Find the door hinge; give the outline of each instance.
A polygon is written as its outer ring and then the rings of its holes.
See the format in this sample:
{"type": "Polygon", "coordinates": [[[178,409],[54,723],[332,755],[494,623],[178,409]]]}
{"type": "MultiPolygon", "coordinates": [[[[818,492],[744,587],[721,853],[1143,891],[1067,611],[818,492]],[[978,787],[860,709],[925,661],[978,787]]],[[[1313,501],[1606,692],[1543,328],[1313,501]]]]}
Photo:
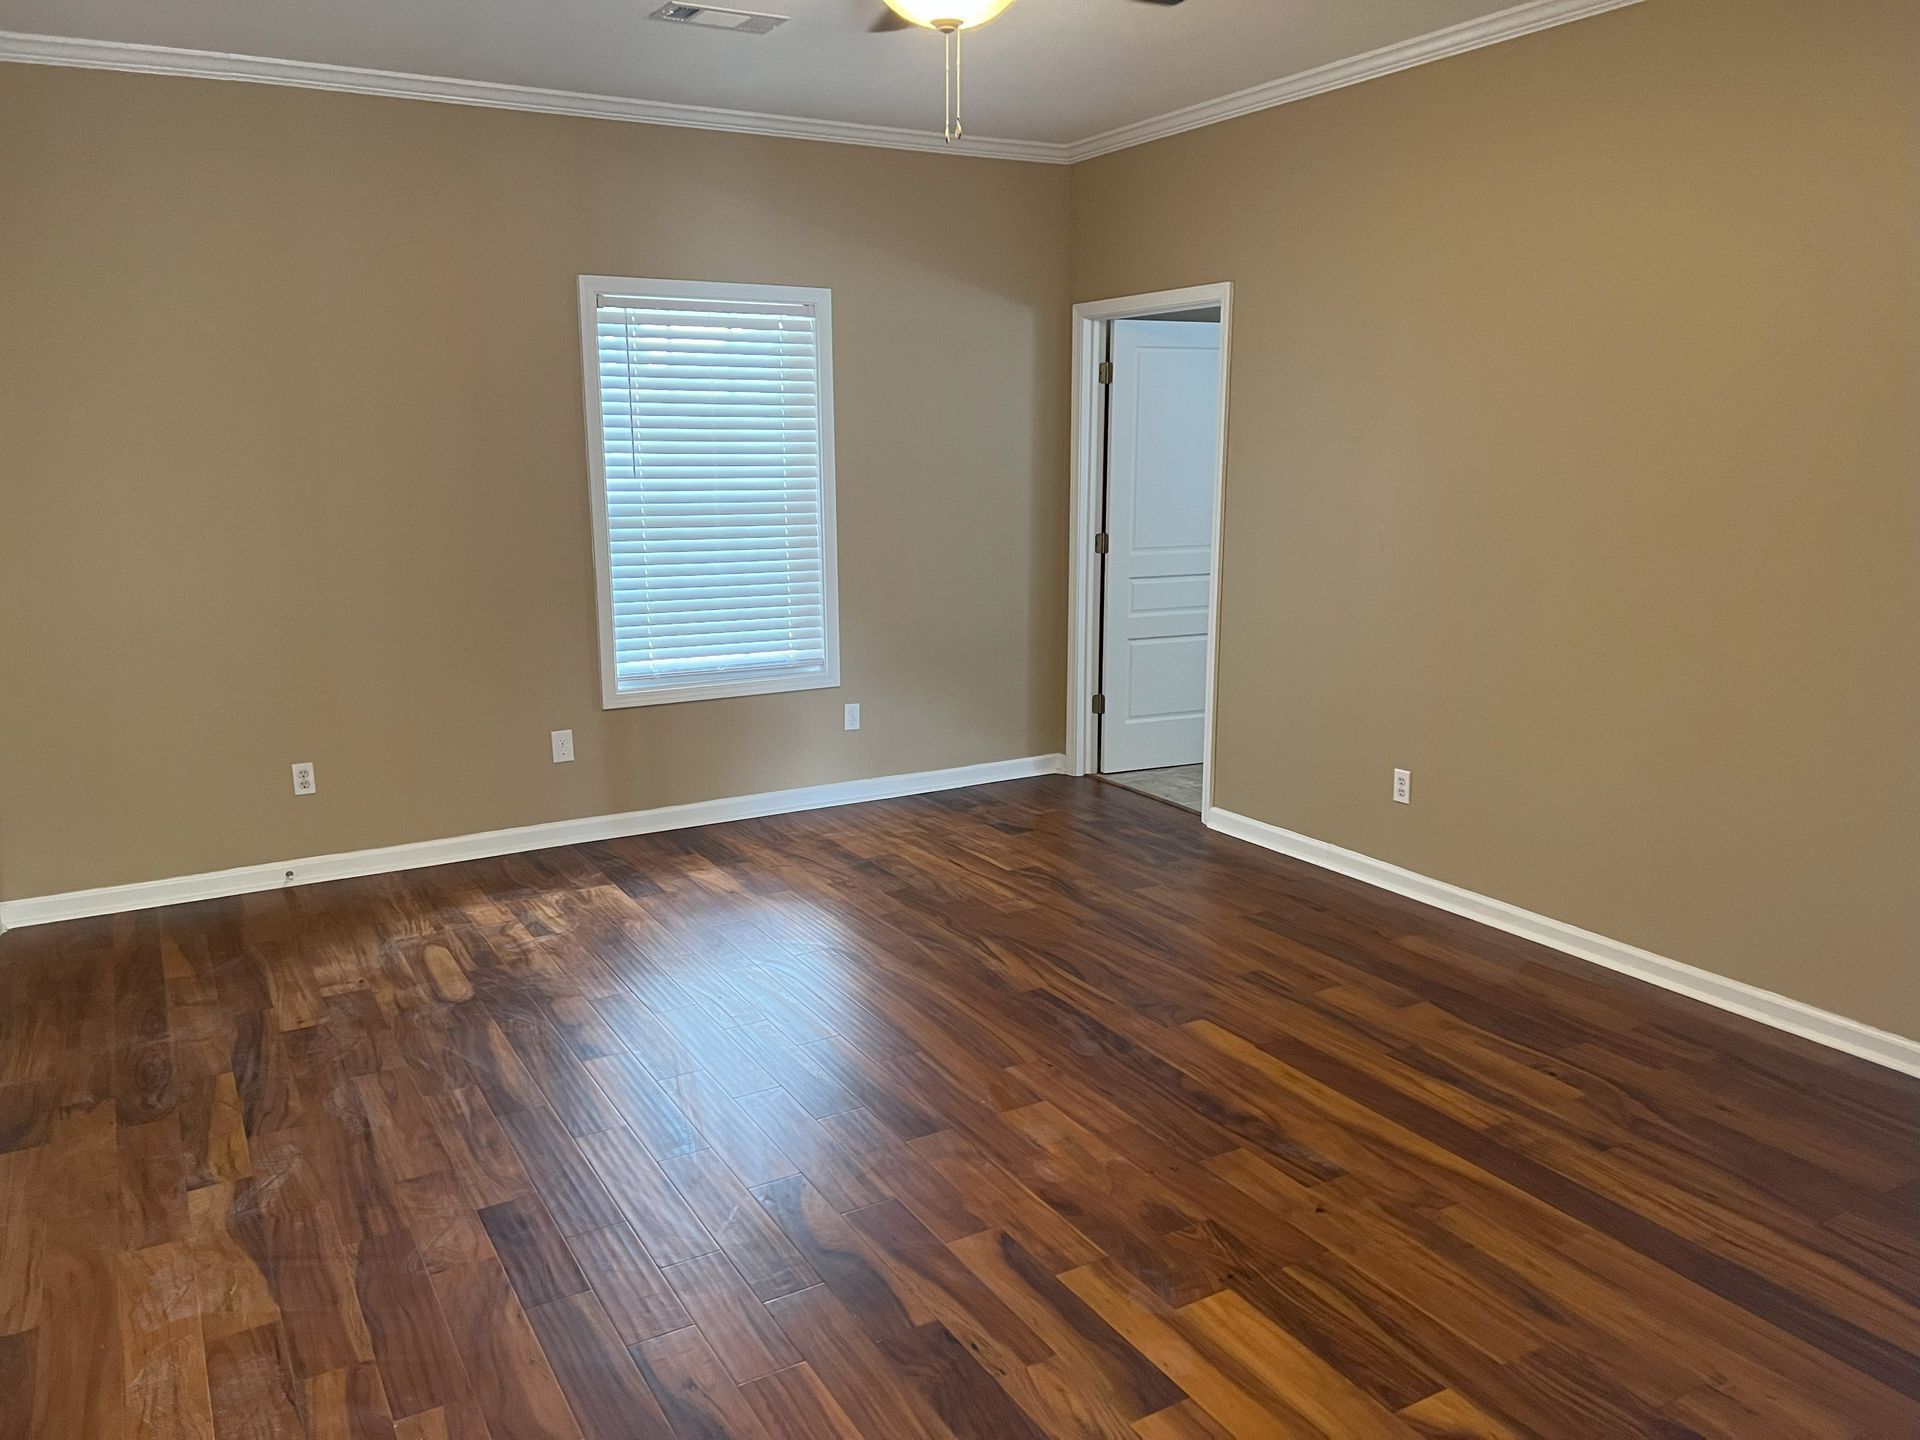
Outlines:
{"type": "Polygon", "coordinates": [[[1092,713],[1097,716],[1103,716],[1106,710],[1106,697],[1102,694],[1095,694],[1092,700],[1092,713]]]}
{"type": "Polygon", "coordinates": [[[1103,385],[1108,385],[1113,382],[1114,374],[1114,366],[1111,360],[1100,362],[1098,373],[1098,382],[1103,385]]]}
{"type": "Polygon", "coordinates": [[[1095,534],[1094,541],[1094,554],[1103,556],[1109,553],[1110,543],[1110,536],[1106,531],[1095,534]]]}

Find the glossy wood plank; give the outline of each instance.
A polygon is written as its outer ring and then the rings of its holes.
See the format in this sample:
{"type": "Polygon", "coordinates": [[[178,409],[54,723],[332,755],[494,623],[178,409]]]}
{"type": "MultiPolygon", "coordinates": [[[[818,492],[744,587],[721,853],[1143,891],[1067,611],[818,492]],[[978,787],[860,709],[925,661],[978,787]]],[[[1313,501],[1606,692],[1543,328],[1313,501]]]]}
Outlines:
{"type": "Polygon", "coordinates": [[[624,1345],[630,1346],[691,1324],[691,1319],[663,1275],[628,1225],[624,1223],[570,1237],[568,1244],[595,1294],[599,1297],[624,1345]]]}
{"type": "Polygon", "coordinates": [[[668,1440],[671,1428],[597,1298],[588,1292],[561,1297],[529,1311],[529,1316],[586,1440],[668,1440]]]}
{"type": "Polygon", "coordinates": [[[35,1386],[32,1395],[33,1435],[53,1440],[122,1436],[126,1425],[125,1380],[117,1275],[121,1236],[114,1147],[114,1105],[109,1100],[55,1118],[36,1177],[36,1193],[30,1197],[38,1216],[39,1325],[32,1331],[35,1386]]]}
{"type": "Polygon", "coordinates": [[[1193,1401],[1189,1400],[1135,1422],[1132,1432],[1142,1440],[1232,1440],[1231,1434],[1193,1401]]]}
{"type": "Polygon", "coordinates": [[[444,1172],[436,1172],[397,1184],[398,1202],[423,1264],[430,1271],[482,1260],[494,1254],[494,1245],[467,1195],[452,1176],[444,1172]]]}
{"type": "Polygon", "coordinates": [[[428,1096],[427,1103],[437,1135],[452,1173],[469,1199],[478,1207],[502,1203],[529,1192],[533,1186],[508,1134],[477,1089],[455,1089],[428,1096]]]}
{"type": "Polygon", "coordinates": [[[269,1325],[220,1337],[207,1345],[206,1359],[210,1406],[217,1440],[305,1440],[305,1427],[301,1415],[301,1390],[293,1379],[278,1325],[269,1325]]]}
{"type": "Polygon", "coordinates": [[[1043,1337],[1057,1362],[1056,1369],[1123,1418],[1133,1421],[1180,1403],[1186,1395],[1165,1373],[1147,1361],[1127,1340],[1008,1234],[992,1231],[953,1242],[952,1251],[1037,1335],[1043,1337]]]}
{"type": "Polygon", "coordinates": [[[217,1185],[192,1192],[188,1199],[197,1304],[204,1336],[208,1341],[279,1321],[279,1309],[265,1275],[233,1235],[236,1198],[233,1185],[217,1185]]]}
{"type": "Polygon", "coordinates": [[[528,1196],[482,1210],[478,1214],[523,1306],[529,1309],[589,1288],[565,1240],[538,1198],[528,1196]]]}
{"type": "Polygon", "coordinates": [[[526,1019],[503,1026],[527,1071],[539,1086],[557,1117],[575,1135],[592,1133],[622,1123],[622,1115],[551,1026],[542,1019],[526,1019]]]}
{"type": "Polygon", "coordinates": [[[580,1145],[654,1262],[663,1268],[715,1250],[719,1247],[657,1164],[631,1132],[623,1127],[582,1138],[580,1145]]]}
{"type": "Polygon", "coordinates": [[[657,1159],[663,1160],[702,1149],[708,1143],[676,1101],[633,1055],[617,1054],[591,1060],[584,1068],[609,1098],[619,1117],[630,1127],[657,1159]]]}
{"type": "Polygon", "coordinates": [[[31,1330],[0,1335],[0,1394],[9,1397],[7,1403],[0,1405],[0,1440],[32,1440],[35,1404],[33,1398],[37,1392],[37,1334],[31,1330]]]}
{"type": "Polygon", "coordinates": [[[593,1003],[596,1013],[613,1033],[657,1080],[699,1069],[701,1064],[681,1043],[656,1012],[632,995],[597,998],[593,1003]]]}
{"type": "Polygon", "coordinates": [[[834,1398],[866,1437],[900,1437],[904,1440],[941,1440],[950,1434],[918,1392],[909,1375],[893,1364],[866,1330],[825,1285],[775,1299],[768,1304],[792,1342],[834,1398]]]}
{"type": "Polygon", "coordinates": [[[729,1096],[720,1081],[703,1071],[671,1078],[666,1084],[683,1109],[745,1186],[754,1187],[798,1172],[794,1164],[764,1130],[753,1124],[743,1103],[729,1096]]]}
{"type": "Polygon", "coordinates": [[[684,1048],[698,1063],[702,1074],[729,1096],[740,1096],[771,1088],[776,1083],[771,1075],[724,1025],[697,1005],[662,1011],[659,1017],[684,1048]]]}
{"type": "MultiPolygon", "coordinates": [[[[364,1244],[357,1258],[355,1284],[392,1415],[402,1417],[458,1403],[468,1392],[443,1294],[404,1232],[394,1232],[364,1244]]],[[[498,1264],[490,1257],[451,1268],[451,1273],[465,1275],[482,1265],[498,1264]]]]}
{"type": "Polygon", "coordinates": [[[678,1440],[720,1440],[766,1440],[766,1433],[749,1401],[718,1360],[702,1331],[691,1327],[634,1346],[633,1357],[667,1417],[678,1440]]]}
{"type": "Polygon", "coordinates": [[[767,1213],[714,1151],[707,1150],[666,1161],[663,1167],[675,1187],[757,1296],[764,1300],[818,1283],[819,1278],[767,1213]]]}
{"type": "Polygon", "coordinates": [[[850,1213],[846,1219],[865,1243],[867,1253],[886,1270],[896,1288],[916,1296],[918,1310],[960,1333],[980,1337],[978,1343],[1005,1351],[1009,1367],[1038,1364],[1053,1357],[1052,1346],[897,1201],[889,1201],[850,1213]]]}
{"type": "Polygon", "coordinates": [[[551,1112],[543,1106],[501,1116],[530,1183],[545,1203],[564,1235],[617,1223],[623,1216],[593,1166],[551,1112]]]}
{"type": "Polygon", "coordinates": [[[794,1363],[800,1360],[759,1298],[723,1253],[714,1253],[667,1267],[663,1273],[736,1385],[794,1363]]]}
{"type": "Polygon", "coordinates": [[[183,1085],[179,1109],[180,1141],[186,1166],[181,1182],[186,1189],[242,1178],[251,1173],[251,1158],[237,1086],[232,1072],[224,1071],[195,1078],[183,1085]]]}
{"type": "Polygon", "coordinates": [[[878,1338],[908,1336],[925,1316],[913,1314],[904,1293],[872,1255],[853,1226],[798,1175],[762,1188],[755,1195],[841,1304],[851,1311],[867,1332],[878,1338]]]}
{"type": "Polygon", "coordinates": [[[626,1047],[602,1015],[595,1009],[591,998],[582,994],[557,998],[548,1005],[547,1014],[559,1036],[576,1058],[583,1062],[621,1053],[626,1047]]]}
{"type": "Polygon", "coordinates": [[[1122,1271],[1105,1261],[1064,1274],[1060,1279],[1153,1364],[1190,1395],[1195,1403],[1232,1435],[1250,1437],[1300,1437],[1322,1433],[1290,1409],[1273,1408],[1194,1345],[1122,1271]]]}
{"type": "Polygon", "coordinates": [[[1018,1236],[1023,1244],[1057,1272],[1099,1258],[1103,1252],[1073,1222],[1080,1217],[1049,1207],[1040,1197],[963,1135],[945,1131],[919,1139],[911,1148],[943,1177],[952,1190],[963,1197],[969,1210],[984,1221],[1018,1236]]]}
{"type": "Polygon", "coordinates": [[[740,1389],[771,1440],[863,1440],[860,1431],[807,1363],[802,1363],[747,1383],[740,1389]]]}
{"type": "MultiPolygon", "coordinates": [[[[817,1122],[874,1184],[905,1204],[930,1229],[946,1242],[989,1229],[988,1222],[969,1207],[967,1194],[862,1108],[830,1116],[817,1122]]],[[[838,1189],[830,1178],[821,1192],[832,1197],[838,1189]]],[[[846,1194],[857,1195],[861,1192],[847,1189],[846,1194]]]]}
{"type": "Polygon", "coordinates": [[[741,1027],[735,1034],[774,1079],[781,1090],[817,1119],[857,1107],[858,1098],[817,1060],[814,1053],[791,1042],[770,1022],[760,1021],[741,1027]]]}
{"type": "Polygon", "coordinates": [[[307,1383],[304,1408],[309,1440],[397,1440],[377,1366],[365,1364],[311,1378],[307,1383]]]}
{"type": "Polygon", "coordinates": [[[127,1396],[127,1434],[140,1440],[175,1437],[179,1440],[212,1440],[214,1429],[203,1339],[196,1302],[191,1246],[183,1241],[120,1252],[118,1270],[120,1325],[127,1396]]]}
{"type": "Polygon", "coordinates": [[[882,1175],[832,1133],[782,1088],[753,1095],[747,1110],[749,1118],[838,1209],[851,1210],[877,1203],[893,1193],[882,1175]]]}
{"type": "Polygon", "coordinates": [[[433,1282],[452,1331],[468,1381],[494,1440],[579,1440],[580,1432],[553,1372],[552,1366],[499,1264],[491,1261],[441,1272],[433,1282]]]}
{"type": "Polygon", "coordinates": [[[371,1343],[355,1289],[350,1256],[338,1229],[311,1189],[302,1184],[304,1160],[295,1160],[288,1173],[245,1180],[236,1185],[231,1213],[237,1238],[266,1278],[279,1310],[295,1375],[301,1379],[372,1358],[371,1343]]]}
{"type": "Polygon", "coordinates": [[[1480,1410],[1469,1400],[1451,1391],[1442,1390],[1398,1412],[1401,1419],[1414,1434],[1429,1440],[1519,1440],[1519,1433],[1480,1410]]]}

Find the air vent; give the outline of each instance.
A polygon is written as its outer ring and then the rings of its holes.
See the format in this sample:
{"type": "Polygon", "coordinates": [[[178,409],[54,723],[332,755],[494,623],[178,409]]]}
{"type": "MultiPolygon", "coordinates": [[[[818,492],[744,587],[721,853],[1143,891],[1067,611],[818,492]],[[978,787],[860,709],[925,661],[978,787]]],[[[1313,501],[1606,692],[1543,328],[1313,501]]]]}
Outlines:
{"type": "Polygon", "coordinates": [[[789,17],[684,3],[666,3],[651,13],[650,19],[747,34],[765,34],[783,23],[789,17]]]}

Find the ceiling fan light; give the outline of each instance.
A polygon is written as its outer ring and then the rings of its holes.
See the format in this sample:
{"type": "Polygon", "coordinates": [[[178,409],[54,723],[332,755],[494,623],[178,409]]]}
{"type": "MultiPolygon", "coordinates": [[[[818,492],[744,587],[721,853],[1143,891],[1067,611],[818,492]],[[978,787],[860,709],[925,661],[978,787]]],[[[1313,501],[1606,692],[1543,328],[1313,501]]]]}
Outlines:
{"type": "Polygon", "coordinates": [[[1007,8],[1012,0],[884,0],[889,9],[911,23],[929,28],[973,28],[994,18],[1007,8]]]}

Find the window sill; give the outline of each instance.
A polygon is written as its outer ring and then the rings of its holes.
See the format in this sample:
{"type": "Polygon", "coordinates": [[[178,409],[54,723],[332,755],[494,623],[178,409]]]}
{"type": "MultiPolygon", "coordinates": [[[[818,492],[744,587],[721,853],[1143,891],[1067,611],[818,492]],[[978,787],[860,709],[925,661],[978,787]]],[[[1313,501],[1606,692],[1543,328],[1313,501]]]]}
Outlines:
{"type": "Polygon", "coordinates": [[[788,674],[720,681],[698,682],[637,691],[617,692],[603,685],[603,709],[610,710],[748,696],[774,694],[837,687],[841,683],[836,665],[823,672],[804,674],[788,674]]]}

